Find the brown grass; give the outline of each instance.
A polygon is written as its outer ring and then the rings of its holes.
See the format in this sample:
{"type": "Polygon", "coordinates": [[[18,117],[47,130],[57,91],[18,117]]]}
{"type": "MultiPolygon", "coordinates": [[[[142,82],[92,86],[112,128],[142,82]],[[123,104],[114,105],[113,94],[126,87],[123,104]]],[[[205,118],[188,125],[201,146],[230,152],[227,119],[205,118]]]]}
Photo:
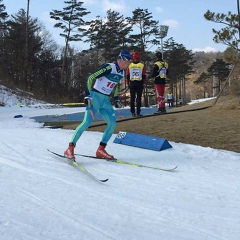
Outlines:
{"type": "MultiPolygon", "coordinates": [[[[201,107],[212,106],[203,110],[176,113],[144,118],[140,118],[129,121],[118,122],[115,132],[123,131],[155,136],[164,138],[170,141],[178,142],[203,146],[218,149],[222,149],[236,152],[240,152],[240,105],[239,98],[226,96],[227,97],[220,97],[216,105],[213,106],[215,100],[211,100],[204,102],[172,109],[168,112],[176,112],[190,109],[203,108],[201,107]]],[[[106,126],[90,127],[89,131],[99,131],[103,132],[106,126]]]]}

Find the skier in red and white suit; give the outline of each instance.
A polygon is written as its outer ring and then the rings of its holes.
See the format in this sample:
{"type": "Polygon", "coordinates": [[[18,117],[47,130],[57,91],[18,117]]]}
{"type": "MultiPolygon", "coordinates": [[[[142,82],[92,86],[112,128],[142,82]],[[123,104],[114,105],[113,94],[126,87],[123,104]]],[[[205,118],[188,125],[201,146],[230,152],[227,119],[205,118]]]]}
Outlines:
{"type": "Polygon", "coordinates": [[[156,55],[157,60],[154,65],[152,73],[152,77],[154,78],[154,86],[156,94],[157,99],[158,111],[156,112],[161,113],[166,113],[165,104],[165,95],[164,97],[165,90],[166,78],[168,74],[168,63],[163,60],[161,52],[157,52],[156,55]]]}

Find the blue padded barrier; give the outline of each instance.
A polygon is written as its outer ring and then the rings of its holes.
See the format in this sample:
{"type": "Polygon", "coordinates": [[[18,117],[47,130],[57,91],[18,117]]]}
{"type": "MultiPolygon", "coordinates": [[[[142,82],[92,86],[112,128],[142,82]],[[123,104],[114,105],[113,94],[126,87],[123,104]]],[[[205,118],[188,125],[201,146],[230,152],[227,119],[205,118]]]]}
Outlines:
{"type": "Polygon", "coordinates": [[[119,132],[114,140],[114,144],[115,143],[136,147],[153,150],[157,151],[161,151],[172,147],[168,141],[166,139],[152,136],[149,136],[138,134],[127,132],[119,132]]]}

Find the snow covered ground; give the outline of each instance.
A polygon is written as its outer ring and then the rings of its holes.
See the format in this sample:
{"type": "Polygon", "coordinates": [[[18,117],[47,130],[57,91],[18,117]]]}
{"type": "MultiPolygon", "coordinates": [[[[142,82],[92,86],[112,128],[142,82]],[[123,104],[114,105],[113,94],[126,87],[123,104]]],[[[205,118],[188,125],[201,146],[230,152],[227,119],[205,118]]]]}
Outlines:
{"type": "MultiPolygon", "coordinates": [[[[47,109],[33,106],[29,107],[0,107],[0,240],[105,240],[109,239],[120,240],[240,240],[240,154],[233,152],[208,148],[180,143],[169,142],[174,147],[160,152],[126,146],[113,143],[116,135],[110,140],[107,149],[109,153],[122,160],[133,162],[156,167],[172,167],[178,165],[176,172],[166,172],[117,164],[100,160],[77,157],[77,161],[93,174],[100,179],[109,178],[109,182],[103,183],[97,182],[76,168],[68,164],[65,160],[54,156],[47,152],[47,148],[62,154],[66,148],[73,134],[73,130],[54,129],[43,128],[41,124],[28,117],[51,114],[65,114],[84,110],[84,108],[65,108],[47,109]],[[21,119],[13,117],[17,115],[22,115],[21,119]]],[[[86,131],[78,142],[75,152],[85,154],[94,155],[102,135],[100,132],[86,131]]]]}

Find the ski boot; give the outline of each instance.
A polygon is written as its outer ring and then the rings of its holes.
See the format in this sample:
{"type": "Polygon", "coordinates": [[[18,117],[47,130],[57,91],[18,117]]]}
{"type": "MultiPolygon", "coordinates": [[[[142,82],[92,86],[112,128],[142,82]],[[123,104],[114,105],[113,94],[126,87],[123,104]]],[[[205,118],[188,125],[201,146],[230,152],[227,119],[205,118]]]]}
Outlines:
{"type": "Polygon", "coordinates": [[[97,150],[96,153],[96,157],[110,159],[114,159],[114,156],[107,153],[105,149],[106,146],[104,146],[100,145],[97,150]]]}
{"type": "Polygon", "coordinates": [[[69,159],[75,161],[74,151],[74,147],[75,147],[73,143],[71,142],[70,141],[69,146],[65,152],[64,151],[64,156],[69,159]]]}

